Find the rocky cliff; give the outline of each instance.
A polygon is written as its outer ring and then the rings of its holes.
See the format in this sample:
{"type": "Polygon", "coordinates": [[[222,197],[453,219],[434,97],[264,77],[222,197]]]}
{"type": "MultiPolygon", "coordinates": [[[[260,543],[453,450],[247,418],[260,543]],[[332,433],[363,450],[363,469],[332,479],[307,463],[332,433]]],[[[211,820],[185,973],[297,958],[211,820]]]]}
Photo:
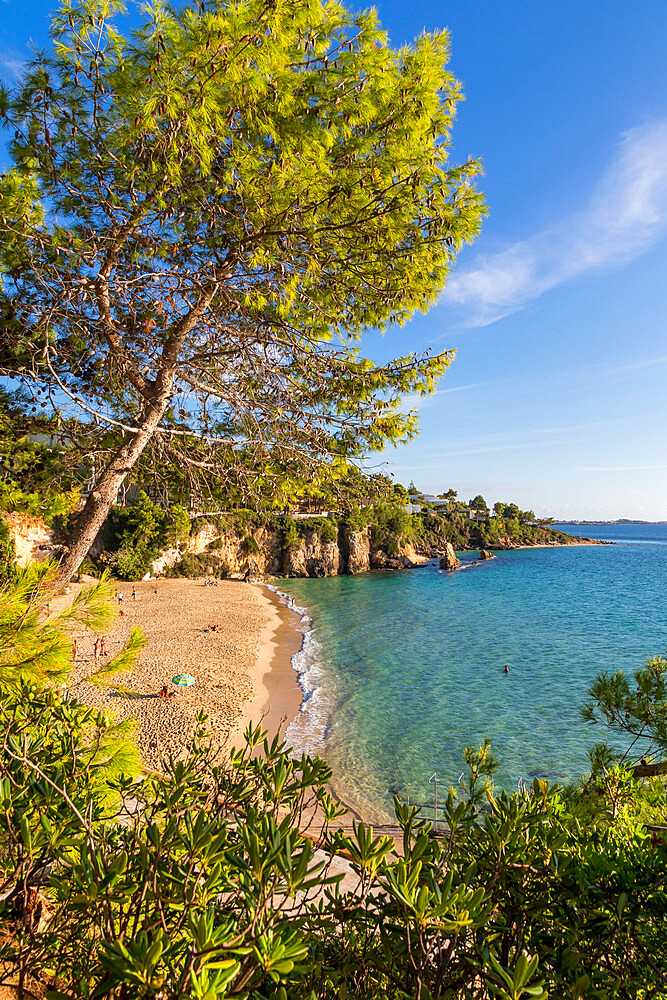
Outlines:
{"type": "MultiPolygon", "coordinates": [[[[161,551],[157,557],[143,564],[150,567],[149,576],[172,575],[194,576],[212,575],[222,578],[253,580],[269,577],[320,577],[361,573],[373,570],[395,570],[420,566],[432,559],[440,559],[444,569],[454,570],[460,565],[451,542],[442,534],[432,532],[429,538],[414,543],[398,541],[399,535],[373,531],[370,526],[355,531],[346,523],[334,524],[321,518],[310,524],[302,522],[287,529],[284,525],[256,524],[245,529],[206,521],[196,522],[187,541],[161,551]],[[384,548],[374,542],[374,537],[383,539],[384,548]]],[[[40,519],[17,513],[3,514],[20,564],[57,557],[62,550],[53,533],[40,519]]],[[[102,530],[90,552],[92,560],[109,565],[102,530]]],[[[518,548],[518,543],[510,537],[499,537],[495,543],[478,548],[518,548]]],[[[547,533],[537,544],[564,544],[547,533]]],[[[583,539],[570,538],[568,544],[582,543],[583,539]]],[[[481,559],[493,557],[486,551],[481,554],[481,559]]]]}
{"type": "Polygon", "coordinates": [[[164,551],[151,565],[151,574],[155,576],[167,573],[183,573],[189,575],[208,573],[229,578],[254,579],[270,576],[299,577],[321,577],[368,572],[372,569],[392,569],[413,568],[428,562],[429,556],[418,553],[410,543],[398,545],[396,554],[392,555],[372,545],[370,529],[353,531],[346,525],[339,525],[337,539],[325,540],[316,529],[305,528],[297,544],[285,545],[280,531],[266,527],[255,528],[251,536],[232,530],[219,528],[214,523],[206,523],[199,526],[182,546],[164,551]]]}
{"type": "Polygon", "coordinates": [[[48,559],[57,557],[62,551],[62,546],[56,542],[54,531],[41,518],[15,512],[2,512],[2,517],[9,530],[10,537],[15,547],[15,561],[20,566],[25,566],[31,561],[42,562],[48,559]]]}

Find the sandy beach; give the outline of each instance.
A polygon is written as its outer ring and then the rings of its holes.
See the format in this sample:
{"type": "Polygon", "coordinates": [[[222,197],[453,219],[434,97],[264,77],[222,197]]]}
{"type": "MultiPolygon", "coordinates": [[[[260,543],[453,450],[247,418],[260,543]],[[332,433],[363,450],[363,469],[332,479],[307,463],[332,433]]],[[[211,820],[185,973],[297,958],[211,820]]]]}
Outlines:
{"type": "Polygon", "coordinates": [[[105,637],[107,652],[113,657],[135,626],[142,629],[148,640],[132,673],[117,680],[133,692],[131,697],[112,691],[101,691],[80,679],[94,669],[94,634],[79,635],[76,668],[71,686],[72,693],[86,702],[112,711],[117,719],[133,719],[139,724],[138,741],[146,766],[155,769],[166,754],[180,755],[195,726],[196,712],[203,708],[209,714],[211,731],[220,746],[240,745],[247,722],[261,722],[273,732],[285,727],[298,712],[302,696],[290,660],[301,644],[297,618],[266,587],[234,581],[220,581],[218,586],[206,587],[201,580],[161,579],[130,584],[120,583],[117,588],[123,595],[123,617],[119,616],[105,637]],[[192,674],[197,682],[170,699],[157,696],[160,688],[179,672],[192,674]],[[133,585],[136,589],[136,599],[132,598],[133,585]]]}

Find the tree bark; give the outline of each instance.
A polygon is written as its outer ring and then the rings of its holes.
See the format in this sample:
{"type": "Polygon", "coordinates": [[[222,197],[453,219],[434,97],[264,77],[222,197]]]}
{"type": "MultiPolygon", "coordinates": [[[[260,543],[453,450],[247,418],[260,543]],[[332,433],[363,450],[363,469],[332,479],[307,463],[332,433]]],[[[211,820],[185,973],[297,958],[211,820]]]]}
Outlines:
{"type": "Polygon", "coordinates": [[[167,392],[147,410],[137,432],[129,434],[95,485],[77,519],[68,544],[68,550],[61,561],[54,584],[55,589],[68,583],[83,561],[116,500],[120,487],[138,459],[157,428],[168,405],[169,397],[167,392]]]}
{"type": "Polygon", "coordinates": [[[653,764],[641,764],[637,765],[632,768],[632,774],[633,778],[651,777],[657,776],[663,774],[667,774],[667,761],[653,764]]]}
{"type": "Polygon", "coordinates": [[[196,302],[174,327],[165,342],[155,380],[150,382],[144,378],[140,386],[145,405],[136,432],[127,435],[123,444],[105,470],[89,496],[77,520],[69,542],[68,551],[62,560],[54,584],[56,589],[69,582],[85,557],[116,499],[120,487],[157,429],[170,401],[174,385],[178,355],[185,338],[205,313],[211,302],[218,286],[218,278],[208,283],[196,302]]]}

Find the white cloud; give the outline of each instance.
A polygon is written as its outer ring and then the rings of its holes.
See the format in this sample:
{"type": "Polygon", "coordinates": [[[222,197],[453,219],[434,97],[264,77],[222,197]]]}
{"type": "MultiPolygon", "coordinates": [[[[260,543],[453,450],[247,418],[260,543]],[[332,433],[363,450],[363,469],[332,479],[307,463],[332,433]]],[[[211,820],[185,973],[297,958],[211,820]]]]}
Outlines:
{"type": "Polygon", "coordinates": [[[644,370],[648,368],[655,368],[667,365],[667,355],[660,355],[655,357],[641,359],[637,361],[621,365],[603,369],[602,374],[612,376],[622,374],[627,374],[636,371],[644,370]]]}
{"type": "Polygon", "coordinates": [[[26,61],[26,57],[16,50],[9,49],[4,47],[0,47],[0,75],[15,80],[22,74],[26,61]]]}
{"type": "Polygon", "coordinates": [[[493,254],[482,254],[471,264],[452,275],[440,300],[460,308],[468,326],[484,326],[517,311],[545,292],[588,272],[618,267],[644,252],[667,232],[667,117],[635,127],[623,134],[613,159],[596,186],[586,206],[564,221],[493,254]]]}
{"type": "Polygon", "coordinates": [[[423,396],[418,393],[411,393],[403,397],[401,401],[401,410],[405,412],[412,410],[416,410],[420,412],[435,402],[438,397],[448,394],[461,392],[480,387],[486,383],[478,382],[448,388],[436,391],[428,395],[423,396]]]}
{"type": "Polygon", "coordinates": [[[578,471],[589,473],[621,473],[641,471],[646,471],[663,470],[667,469],[667,465],[661,464],[655,465],[644,465],[605,467],[580,467],[578,471]]]}

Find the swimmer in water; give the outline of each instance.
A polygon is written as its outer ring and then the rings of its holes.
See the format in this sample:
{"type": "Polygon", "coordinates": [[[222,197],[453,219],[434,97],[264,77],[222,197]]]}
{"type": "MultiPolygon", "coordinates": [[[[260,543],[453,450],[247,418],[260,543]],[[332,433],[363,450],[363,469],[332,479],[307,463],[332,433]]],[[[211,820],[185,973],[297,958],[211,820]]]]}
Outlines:
{"type": "Polygon", "coordinates": [[[504,668],[504,672],[505,674],[509,674],[510,670],[508,665],[505,665],[504,668]]]}

